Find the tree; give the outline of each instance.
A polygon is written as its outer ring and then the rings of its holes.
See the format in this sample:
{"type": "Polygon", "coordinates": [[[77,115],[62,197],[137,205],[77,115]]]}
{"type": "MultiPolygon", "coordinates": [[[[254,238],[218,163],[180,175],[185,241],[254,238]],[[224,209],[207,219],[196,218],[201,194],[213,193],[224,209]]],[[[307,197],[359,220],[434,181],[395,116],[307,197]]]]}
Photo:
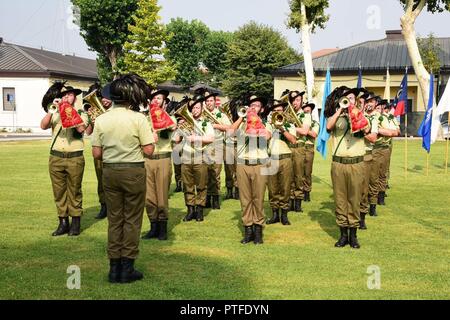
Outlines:
{"type": "Polygon", "coordinates": [[[129,30],[128,25],[133,23],[132,17],[137,8],[137,4],[138,0],[72,0],[72,3],[79,8],[80,18],[80,33],[83,38],[90,49],[97,52],[101,56],[108,58],[111,67],[114,72],[118,69],[117,67],[123,52],[123,45],[126,41],[129,34],[129,30]]]}
{"type": "Polygon", "coordinates": [[[104,85],[112,81],[114,77],[114,75],[111,64],[108,58],[104,56],[99,54],[97,58],[97,63],[98,77],[100,81],[101,84],[104,85]]]}
{"type": "Polygon", "coordinates": [[[428,38],[417,38],[420,54],[423,59],[424,66],[427,71],[433,73],[439,71],[440,67],[440,62],[438,53],[440,49],[439,45],[437,44],[433,33],[430,33],[428,38]]]}
{"type": "Polygon", "coordinates": [[[168,37],[165,27],[160,21],[161,19],[158,15],[160,8],[157,4],[157,0],[138,0],[138,8],[133,18],[133,23],[129,27],[130,33],[124,47],[124,68],[129,72],[134,72],[138,74],[142,77],[153,87],[169,79],[173,79],[176,73],[175,67],[163,58],[165,51],[164,44],[168,37]]]}
{"type": "Polygon", "coordinates": [[[422,93],[423,100],[422,102],[425,107],[428,103],[429,93],[429,82],[430,76],[424,65],[416,37],[414,25],[417,18],[426,6],[427,11],[432,13],[441,12],[450,8],[450,0],[400,0],[404,7],[404,13],[400,20],[402,31],[408,50],[409,54],[416,76],[418,80],[420,89],[422,93]]]}
{"type": "MultiPolygon", "coordinates": [[[[297,32],[301,32],[301,40],[303,47],[303,52],[308,99],[313,100],[314,86],[314,75],[310,39],[310,34],[315,31],[316,27],[323,28],[330,17],[325,14],[325,9],[328,8],[328,0],[290,0],[290,10],[291,10],[288,21],[288,27],[296,29],[297,32]]],[[[315,108],[315,113],[318,119],[318,112],[315,108]]]]}
{"type": "Polygon", "coordinates": [[[203,59],[204,64],[208,70],[206,77],[205,82],[214,87],[221,87],[225,76],[225,72],[227,68],[226,60],[226,56],[228,49],[229,44],[233,38],[233,33],[229,32],[217,31],[212,31],[208,36],[205,42],[204,47],[204,51],[205,55],[203,59]]]}
{"type": "Polygon", "coordinates": [[[231,98],[240,98],[250,93],[255,93],[268,98],[273,97],[273,83],[272,72],[282,66],[296,62],[300,59],[298,54],[289,46],[286,39],[277,31],[266,25],[260,25],[253,21],[238,29],[235,33],[228,47],[226,62],[229,67],[225,73],[225,80],[223,84],[223,88],[226,94],[231,98]]]}
{"type": "Polygon", "coordinates": [[[170,23],[167,26],[167,31],[170,35],[170,39],[166,43],[167,49],[166,58],[170,63],[174,64],[177,72],[175,83],[184,86],[191,86],[200,80],[202,76],[199,68],[202,63],[205,56],[204,48],[204,44],[210,32],[209,28],[205,24],[198,20],[194,20],[190,22],[182,19],[181,17],[176,19],[171,19],[170,23]]]}

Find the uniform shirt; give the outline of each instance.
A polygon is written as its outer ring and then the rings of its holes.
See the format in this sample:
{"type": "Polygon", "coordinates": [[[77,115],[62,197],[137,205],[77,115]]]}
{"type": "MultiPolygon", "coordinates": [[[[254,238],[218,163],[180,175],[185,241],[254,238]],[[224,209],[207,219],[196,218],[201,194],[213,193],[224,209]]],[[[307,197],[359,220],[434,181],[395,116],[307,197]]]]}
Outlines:
{"type": "MultiPolygon", "coordinates": [[[[155,150],[153,154],[156,155],[160,155],[170,153],[172,153],[173,150],[172,145],[172,138],[174,134],[174,131],[168,130],[162,130],[164,131],[157,132],[158,136],[158,141],[155,145],[155,150]],[[166,131],[164,134],[168,135],[167,136],[161,137],[161,133],[163,132],[166,131]]],[[[177,122],[175,117],[169,117],[174,121],[175,125],[177,122]]],[[[147,118],[150,123],[150,119],[148,116],[147,118]]]]}
{"type": "MultiPolygon", "coordinates": [[[[231,123],[227,116],[218,109],[216,107],[214,110],[210,112],[217,121],[222,125],[231,125],[231,123]]],[[[214,129],[215,135],[215,140],[218,141],[223,141],[224,137],[224,132],[220,131],[221,130],[214,129]]]]}
{"type": "MultiPolygon", "coordinates": [[[[77,128],[67,128],[69,129],[62,128],[62,124],[59,112],[52,115],[51,121],[52,133],[54,144],[52,150],[62,152],[72,152],[83,151],[84,147],[83,134],[78,133],[77,128]]],[[[89,122],[89,119],[87,114],[83,112],[80,115],[85,125],[87,126],[89,122]]]]}
{"type": "Polygon", "coordinates": [[[92,146],[103,148],[103,163],[133,163],[144,162],[144,156],[141,146],[154,144],[153,132],[148,120],[143,114],[133,111],[122,105],[114,105],[110,111],[101,115],[96,120],[92,141],[92,146]]]}
{"type": "MultiPolygon", "coordinates": [[[[280,131],[272,126],[272,139],[270,140],[269,147],[269,154],[273,156],[278,155],[291,154],[292,152],[288,145],[288,141],[280,131]]],[[[287,124],[285,127],[286,131],[295,137],[296,133],[295,126],[291,124],[287,124]]]]}
{"type": "MultiPolygon", "coordinates": [[[[398,123],[393,115],[391,119],[389,119],[389,115],[387,115],[383,113],[382,115],[378,114],[379,126],[380,127],[385,129],[396,130],[398,129],[398,123]]],[[[380,135],[377,140],[375,144],[377,146],[388,146],[392,144],[392,137],[388,137],[382,136],[380,135]]]]}
{"type": "MultiPolygon", "coordinates": [[[[371,128],[370,133],[373,133],[378,134],[379,122],[378,117],[379,119],[380,114],[377,112],[373,112],[371,115],[365,114],[366,118],[370,121],[369,122],[371,128]]],[[[366,139],[363,140],[365,140],[366,152],[372,151],[374,146],[374,144],[370,142],[366,139]]]]}
{"type": "MultiPolygon", "coordinates": [[[[247,122],[245,119],[241,124],[237,132],[238,143],[237,148],[237,158],[243,160],[264,160],[269,157],[268,152],[268,142],[265,138],[252,136],[249,136],[246,134],[247,122]]],[[[266,129],[270,132],[272,132],[272,128],[270,124],[266,123],[264,125],[266,129]]]]}
{"type": "MultiPolygon", "coordinates": [[[[310,130],[314,132],[318,135],[320,130],[320,124],[316,121],[314,120],[313,119],[310,128],[310,130]]],[[[309,136],[305,136],[304,139],[305,144],[310,145],[314,145],[315,143],[316,138],[312,138],[314,137],[307,135],[309,136]]]]}
{"type": "Polygon", "coordinates": [[[336,122],[335,127],[331,133],[332,151],[333,156],[346,157],[350,157],[365,156],[365,148],[364,137],[355,137],[351,132],[348,116],[344,115],[341,115],[336,122]]]}
{"type": "MultiPolygon", "coordinates": [[[[312,115],[308,113],[304,113],[303,110],[301,110],[297,113],[297,117],[300,121],[300,122],[303,126],[307,126],[311,127],[312,123],[312,115]]],[[[305,136],[297,135],[297,143],[304,142],[305,142],[305,136]]]]}
{"type": "MultiPolygon", "coordinates": [[[[214,129],[209,121],[201,117],[196,120],[194,119],[196,124],[195,131],[196,135],[214,137],[214,129]]],[[[183,138],[182,147],[183,157],[187,157],[195,155],[200,151],[205,150],[207,146],[203,146],[200,142],[190,143],[183,138]]],[[[174,134],[174,139],[181,134],[178,132],[174,134]]]]}

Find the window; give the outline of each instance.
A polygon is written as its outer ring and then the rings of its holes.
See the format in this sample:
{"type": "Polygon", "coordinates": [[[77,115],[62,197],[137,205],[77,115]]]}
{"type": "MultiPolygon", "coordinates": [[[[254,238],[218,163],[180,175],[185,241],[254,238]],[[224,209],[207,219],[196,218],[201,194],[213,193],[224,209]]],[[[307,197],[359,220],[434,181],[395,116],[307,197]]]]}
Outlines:
{"type": "Polygon", "coordinates": [[[3,88],[3,111],[16,111],[16,103],[15,88],[3,88]]]}

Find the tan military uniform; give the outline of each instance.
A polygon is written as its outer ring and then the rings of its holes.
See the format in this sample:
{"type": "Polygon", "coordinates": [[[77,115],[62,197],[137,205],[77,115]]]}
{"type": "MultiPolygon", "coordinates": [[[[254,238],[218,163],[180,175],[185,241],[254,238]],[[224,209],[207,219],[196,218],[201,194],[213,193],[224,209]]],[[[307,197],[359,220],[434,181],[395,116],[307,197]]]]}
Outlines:
{"type": "MultiPolygon", "coordinates": [[[[313,167],[315,152],[315,141],[316,139],[310,136],[304,136],[305,148],[305,173],[303,179],[303,192],[306,193],[306,192],[310,193],[312,189],[312,177],[313,167]]],[[[310,130],[318,134],[320,130],[320,124],[316,121],[312,120],[311,126],[310,130]]]]}
{"type": "Polygon", "coordinates": [[[144,115],[130,110],[123,105],[115,105],[110,111],[97,117],[92,140],[92,145],[103,149],[103,182],[108,213],[108,255],[110,259],[117,259],[122,257],[132,259],[136,259],[138,255],[143,212],[145,203],[146,183],[146,171],[144,165],[144,158],[141,146],[145,146],[154,143],[152,130],[148,121],[144,115]]]}
{"type": "MultiPolygon", "coordinates": [[[[53,137],[49,160],[49,170],[58,216],[64,218],[69,216],[74,217],[80,217],[82,214],[82,183],[85,165],[85,160],[83,154],[84,147],[83,134],[78,133],[75,128],[63,129],[59,113],[52,114],[51,124],[53,137]]],[[[86,126],[88,125],[88,117],[84,112],[81,116],[86,126]]]]}
{"type": "MultiPolygon", "coordinates": [[[[242,218],[244,227],[248,227],[254,225],[265,225],[264,204],[264,200],[265,192],[268,180],[268,170],[267,165],[269,157],[268,152],[268,145],[264,138],[246,136],[245,130],[248,124],[244,121],[241,125],[238,131],[237,170],[237,181],[239,186],[241,207],[243,212],[242,218]]],[[[266,124],[266,129],[270,131],[272,130],[271,126],[266,124]]]]}
{"type": "MultiPolygon", "coordinates": [[[[278,129],[273,128],[273,135],[269,144],[270,164],[270,168],[277,171],[269,175],[268,179],[268,183],[270,207],[273,209],[280,209],[289,210],[290,205],[289,201],[291,192],[291,187],[293,175],[292,152],[288,145],[288,141],[278,129]]],[[[296,135],[295,127],[293,125],[289,125],[287,131],[294,136],[296,135]]]]}
{"type": "MultiPolygon", "coordinates": [[[[303,179],[305,175],[306,152],[304,136],[297,135],[297,144],[294,145],[290,144],[291,152],[292,150],[293,164],[294,178],[292,183],[291,192],[291,199],[297,199],[304,200],[303,179]]],[[[298,118],[303,125],[312,126],[312,118],[311,114],[306,114],[302,110],[297,113],[298,118]]]]}
{"type": "MultiPolygon", "coordinates": [[[[375,162],[372,154],[374,145],[365,139],[365,147],[366,153],[364,157],[364,179],[362,191],[362,195],[360,209],[360,213],[369,214],[369,197],[371,197],[375,194],[376,199],[376,185],[378,177],[378,172],[376,168],[376,162],[375,162]]],[[[378,129],[379,123],[378,121],[379,113],[376,112],[371,115],[366,115],[366,118],[368,118],[371,128],[371,133],[375,133],[378,134],[378,129]]]]}
{"type": "MultiPolygon", "coordinates": [[[[205,207],[206,203],[207,190],[208,174],[207,156],[206,148],[199,144],[198,145],[189,143],[183,139],[182,158],[181,170],[184,189],[185,200],[186,206],[198,206],[205,207]]],[[[201,117],[196,122],[198,128],[202,128],[200,133],[196,128],[196,134],[206,136],[214,137],[214,130],[211,124],[201,117]]]]}
{"type": "MultiPolygon", "coordinates": [[[[225,135],[222,131],[218,130],[214,130],[215,134],[215,139],[214,143],[208,146],[207,150],[209,158],[208,165],[208,185],[207,196],[217,196],[220,194],[221,182],[221,173],[223,164],[224,154],[224,139],[225,135]]],[[[211,113],[218,122],[222,125],[231,125],[231,124],[227,116],[221,112],[216,107],[211,113]]]]}
{"type": "MultiPolygon", "coordinates": [[[[145,157],[146,179],[147,188],[146,195],[146,210],[150,221],[164,221],[168,220],[169,204],[168,199],[170,186],[172,179],[172,149],[171,140],[173,132],[169,130],[158,132],[158,141],[155,146],[155,151],[151,157],[145,157]]],[[[176,123],[176,118],[171,119],[176,123]]]]}
{"type": "Polygon", "coordinates": [[[94,166],[97,179],[97,191],[99,199],[99,203],[103,205],[105,204],[105,197],[102,179],[103,173],[103,161],[101,160],[94,159],[94,166]]]}
{"type": "Polygon", "coordinates": [[[346,227],[355,228],[359,227],[360,215],[360,205],[364,176],[364,165],[365,145],[363,137],[355,137],[351,132],[349,125],[349,121],[347,115],[341,115],[338,119],[335,127],[331,134],[333,160],[332,164],[331,173],[336,211],[336,221],[339,227],[346,227]]]}
{"type": "MultiPolygon", "coordinates": [[[[393,149],[393,140],[391,137],[390,141],[389,156],[388,165],[387,163],[386,182],[386,187],[387,187],[390,177],[390,167],[393,149]]],[[[390,117],[388,114],[389,123],[390,127],[394,130],[400,130],[400,125],[395,117],[390,117]]]]}

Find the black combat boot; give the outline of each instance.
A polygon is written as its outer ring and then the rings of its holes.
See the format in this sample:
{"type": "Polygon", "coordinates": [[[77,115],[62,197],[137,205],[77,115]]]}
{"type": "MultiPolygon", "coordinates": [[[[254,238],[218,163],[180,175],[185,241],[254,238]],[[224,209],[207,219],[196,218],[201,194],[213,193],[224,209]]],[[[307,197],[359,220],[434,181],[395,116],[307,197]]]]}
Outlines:
{"type": "Polygon", "coordinates": [[[350,246],[355,249],[359,249],[360,247],[360,246],[357,239],[357,228],[350,228],[350,232],[349,230],[350,235],[349,238],[350,246]]]}
{"type": "Polygon", "coordinates": [[[281,212],[281,221],[282,225],[291,225],[290,221],[288,219],[288,210],[284,209],[282,209],[281,212]]]}
{"type": "Polygon", "coordinates": [[[72,222],[70,228],[70,230],[68,236],[76,236],[80,235],[81,221],[81,217],[72,217],[72,222]]]}
{"type": "Polygon", "coordinates": [[[376,210],[376,204],[370,204],[369,215],[372,216],[378,216],[376,210]]]}
{"type": "Polygon", "coordinates": [[[383,205],[384,207],[385,203],[385,192],[383,191],[384,192],[379,192],[378,195],[378,205],[383,205]]]}
{"type": "Polygon", "coordinates": [[[95,218],[95,219],[100,220],[105,219],[107,216],[107,209],[106,204],[101,204],[101,208],[99,213],[98,214],[95,218]]]}
{"type": "Polygon", "coordinates": [[[196,221],[199,222],[203,222],[204,220],[204,216],[203,209],[205,209],[201,206],[197,206],[196,209],[196,221]]]}
{"type": "Polygon", "coordinates": [[[277,208],[272,208],[273,216],[273,217],[266,222],[268,225],[278,223],[280,222],[279,209],[277,208]]]}
{"type": "Polygon", "coordinates": [[[338,248],[345,247],[348,243],[349,245],[348,228],[346,227],[340,227],[340,230],[341,234],[340,238],[336,244],[335,243],[335,247],[340,247],[338,248]]]}
{"type": "Polygon", "coordinates": [[[211,200],[212,196],[208,195],[207,194],[205,208],[211,208],[212,206],[212,202],[211,200]]]}
{"type": "Polygon", "coordinates": [[[141,238],[149,240],[147,239],[157,238],[159,234],[159,228],[160,226],[158,221],[150,221],[151,227],[150,226],[150,231],[145,235],[141,238]]]}
{"type": "Polygon", "coordinates": [[[253,226],[246,226],[245,228],[244,237],[241,241],[242,244],[246,244],[252,242],[254,239],[254,233],[253,226]]]}
{"type": "Polygon", "coordinates": [[[302,205],[302,200],[300,199],[295,199],[294,206],[294,211],[298,213],[303,212],[302,205]]]}
{"type": "Polygon", "coordinates": [[[63,235],[68,233],[70,229],[69,220],[69,218],[67,217],[63,218],[59,217],[59,224],[56,230],[52,234],[54,237],[63,235]]]}
{"type": "Polygon", "coordinates": [[[134,260],[132,259],[122,257],[121,262],[120,282],[123,283],[129,283],[143,279],[143,274],[134,268],[134,260]]]}
{"type": "Polygon", "coordinates": [[[195,207],[193,206],[187,206],[188,212],[184,219],[183,220],[183,221],[188,222],[194,220],[196,217],[195,207]]]}
{"type": "Polygon", "coordinates": [[[175,192],[178,193],[183,191],[182,185],[182,181],[177,181],[175,192]]]}
{"type": "Polygon", "coordinates": [[[108,277],[110,283],[116,283],[120,282],[121,263],[121,259],[120,258],[118,259],[110,259],[110,269],[108,277]]]}
{"type": "Polygon", "coordinates": [[[166,220],[164,221],[159,221],[159,230],[158,239],[161,241],[166,241],[168,239],[167,234],[167,229],[168,221],[166,220]]]}
{"type": "Polygon", "coordinates": [[[362,213],[360,214],[361,218],[361,219],[359,223],[360,224],[359,229],[363,230],[367,230],[367,225],[366,227],[365,219],[366,213],[362,213]]]}
{"type": "Polygon", "coordinates": [[[310,192],[305,192],[304,195],[304,200],[305,202],[309,202],[311,201],[310,198],[310,192]]]}
{"type": "Polygon", "coordinates": [[[263,226],[261,225],[255,225],[255,230],[254,235],[255,233],[254,239],[254,243],[257,244],[263,244],[263,226]]]}
{"type": "Polygon", "coordinates": [[[232,199],[234,198],[233,193],[233,188],[227,188],[227,193],[225,197],[226,200],[232,199]]]}
{"type": "Polygon", "coordinates": [[[235,190],[234,195],[234,199],[236,200],[240,200],[239,188],[236,187],[235,190]]]}
{"type": "Polygon", "coordinates": [[[216,210],[220,210],[220,200],[219,195],[215,195],[213,196],[212,197],[212,209],[216,210]]]}

